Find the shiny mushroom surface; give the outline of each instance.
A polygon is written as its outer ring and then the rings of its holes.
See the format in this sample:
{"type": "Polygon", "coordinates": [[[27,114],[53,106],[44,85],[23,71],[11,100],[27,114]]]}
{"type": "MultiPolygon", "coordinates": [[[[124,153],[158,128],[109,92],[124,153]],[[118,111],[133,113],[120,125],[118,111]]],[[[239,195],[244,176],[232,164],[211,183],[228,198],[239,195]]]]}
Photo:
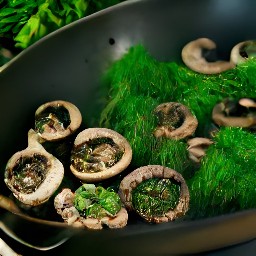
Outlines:
{"type": "Polygon", "coordinates": [[[60,185],[64,176],[64,168],[61,162],[56,158],[45,150],[39,142],[41,137],[32,129],[28,133],[28,147],[21,151],[15,153],[9,160],[6,166],[4,181],[15,197],[21,202],[27,205],[34,206],[40,205],[48,200],[58,188],[60,185]]]}
{"type": "Polygon", "coordinates": [[[213,62],[210,62],[204,57],[203,52],[204,50],[211,51],[217,48],[215,42],[210,39],[206,38],[199,38],[190,42],[184,46],[181,53],[182,59],[186,66],[190,68],[190,69],[199,73],[208,74],[217,74],[235,67],[235,63],[228,61],[223,61],[221,60],[213,62]]]}
{"type": "Polygon", "coordinates": [[[56,141],[64,138],[72,134],[80,127],[82,120],[82,116],[78,108],[73,104],[69,102],[61,100],[54,101],[48,102],[42,105],[36,110],[35,115],[35,131],[39,133],[42,138],[47,141],[56,141]]]}
{"type": "Polygon", "coordinates": [[[190,197],[187,185],[181,174],[170,168],[158,165],[149,165],[138,168],[123,178],[120,184],[119,191],[120,198],[128,210],[134,210],[143,218],[147,221],[158,223],[171,221],[184,215],[188,210],[190,197]],[[153,180],[153,186],[150,184],[143,189],[136,195],[134,193],[139,186],[145,182],[149,183],[153,180]],[[138,196],[140,203],[139,208],[133,203],[138,201],[136,197],[138,196]],[[161,206],[160,213],[158,206],[161,206]]]}
{"type": "Polygon", "coordinates": [[[78,178],[83,181],[90,182],[95,182],[107,179],[118,174],[127,168],[131,161],[132,157],[132,150],[130,145],[128,141],[120,134],[110,129],[104,128],[88,128],[79,133],[76,138],[74,142],[74,146],[71,155],[71,163],[70,168],[73,174],[78,178]]]}
{"type": "Polygon", "coordinates": [[[195,131],[197,127],[198,123],[196,118],[186,106],[180,103],[174,102],[169,102],[167,103],[163,103],[156,107],[154,111],[158,121],[158,125],[154,132],[154,137],[166,137],[171,139],[175,139],[177,140],[185,138],[192,135],[195,131]]]}

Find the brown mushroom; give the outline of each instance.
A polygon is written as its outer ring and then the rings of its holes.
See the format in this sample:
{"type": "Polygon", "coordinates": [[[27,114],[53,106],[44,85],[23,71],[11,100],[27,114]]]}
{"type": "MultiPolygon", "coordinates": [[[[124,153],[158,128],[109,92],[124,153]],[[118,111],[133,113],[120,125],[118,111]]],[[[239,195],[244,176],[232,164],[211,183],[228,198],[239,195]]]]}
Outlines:
{"type": "Polygon", "coordinates": [[[147,221],[156,223],[165,222],[171,221],[179,217],[184,215],[187,211],[189,206],[189,201],[190,197],[188,188],[184,179],[181,174],[170,168],[158,165],[147,165],[139,168],[133,171],[125,177],[123,179],[120,184],[119,191],[119,195],[122,201],[128,210],[134,210],[142,217],[147,221]],[[169,191],[163,190],[161,188],[161,195],[152,190],[146,189],[148,191],[150,199],[142,199],[144,205],[145,203],[144,211],[142,212],[136,208],[133,204],[133,193],[138,186],[147,180],[150,180],[154,178],[159,178],[161,182],[166,182],[167,180],[171,180],[171,182],[177,183],[180,188],[178,201],[172,209],[169,209],[161,214],[151,216],[153,211],[150,207],[149,202],[155,200],[163,200],[168,201],[168,197],[169,191]],[[160,197],[164,195],[164,198],[160,198],[160,197]]]}
{"type": "Polygon", "coordinates": [[[167,103],[163,103],[155,108],[154,113],[157,117],[158,121],[158,125],[154,132],[154,137],[159,137],[163,136],[169,138],[177,140],[185,138],[192,135],[195,131],[197,127],[198,123],[197,119],[190,111],[186,106],[180,103],[172,102],[167,103]]]}
{"type": "Polygon", "coordinates": [[[231,56],[230,58],[232,63],[236,64],[234,65],[242,63],[248,60],[248,58],[256,56],[256,41],[252,40],[248,40],[239,43],[232,48],[231,52],[231,56]]]}
{"type": "Polygon", "coordinates": [[[205,153],[208,147],[212,144],[213,144],[213,141],[207,138],[201,137],[196,137],[187,141],[188,147],[187,149],[189,153],[189,158],[195,162],[198,163],[200,163],[201,159],[205,156],[205,153]]]}
{"type": "Polygon", "coordinates": [[[220,126],[229,126],[233,127],[250,128],[255,126],[256,124],[256,114],[252,112],[248,112],[248,107],[250,106],[251,102],[250,102],[244,98],[239,101],[231,99],[225,99],[221,102],[215,105],[212,112],[212,118],[215,123],[220,126]],[[247,108],[241,104],[249,104],[247,108]]]}
{"type": "Polygon", "coordinates": [[[82,121],[82,117],[80,112],[78,108],[73,104],[69,102],[60,100],[48,102],[42,105],[36,110],[35,115],[35,131],[39,133],[41,137],[47,141],[54,141],[62,139],[74,133],[80,126],[82,121]]]}
{"type": "Polygon", "coordinates": [[[34,206],[44,203],[49,199],[58,188],[61,183],[64,176],[64,168],[61,162],[56,158],[45,150],[39,142],[41,137],[32,129],[28,133],[28,147],[21,151],[15,153],[9,160],[6,166],[5,173],[5,177],[4,181],[13,194],[18,200],[27,205],[34,206]]]}
{"type": "Polygon", "coordinates": [[[78,134],[74,142],[74,146],[71,155],[71,164],[70,168],[73,174],[81,180],[88,182],[95,182],[103,180],[109,178],[118,174],[128,167],[131,161],[132,157],[132,150],[128,141],[120,134],[110,129],[102,128],[90,128],[86,129],[78,134]]]}
{"type": "Polygon", "coordinates": [[[207,38],[200,38],[190,42],[186,45],[184,47],[181,54],[183,62],[185,63],[185,65],[194,71],[205,74],[216,74],[231,69],[235,67],[234,63],[229,61],[222,61],[208,62],[204,56],[203,55],[203,50],[208,50],[210,51],[215,49],[216,47],[216,43],[211,40],[207,38]]]}
{"type": "Polygon", "coordinates": [[[78,210],[74,207],[75,194],[68,188],[64,188],[54,199],[54,206],[57,212],[68,225],[72,225],[74,227],[85,227],[89,229],[93,229],[98,230],[103,229],[103,225],[105,225],[112,229],[122,228],[127,225],[128,218],[128,214],[125,208],[121,207],[120,211],[114,216],[106,216],[99,218],[85,217],[81,216],[78,210]]]}

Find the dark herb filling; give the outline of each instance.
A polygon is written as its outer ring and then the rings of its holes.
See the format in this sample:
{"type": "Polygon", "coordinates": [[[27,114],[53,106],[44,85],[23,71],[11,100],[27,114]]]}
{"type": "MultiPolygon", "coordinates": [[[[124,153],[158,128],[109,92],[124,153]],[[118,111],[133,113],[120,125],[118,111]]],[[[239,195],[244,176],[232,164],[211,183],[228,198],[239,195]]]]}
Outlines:
{"type": "Polygon", "coordinates": [[[63,106],[54,107],[50,106],[43,111],[35,117],[35,130],[40,133],[43,133],[47,124],[51,129],[55,130],[62,129],[60,130],[64,130],[70,125],[71,119],[70,121],[70,116],[68,110],[63,106]]]}
{"type": "Polygon", "coordinates": [[[47,158],[45,156],[37,154],[34,154],[33,157],[23,157],[18,160],[15,166],[12,171],[9,175],[8,179],[11,180],[12,186],[19,192],[29,194],[35,191],[45,179],[46,177],[48,166],[47,162],[47,158]]]}
{"type": "Polygon", "coordinates": [[[157,216],[161,216],[165,213],[175,208],[179,201],[180,195],[180,184],[173,179],[168,179],[152,178],[144,181],[139,184],[132,192],[132,204],[135,210],[141,215],[147,218],[157,216]]]}
{"type": "Polygon", "coordinates": [[[124,151],[110,138],[104,137],[99,138],[91,139],[90,140],[77,146],[73,148],[71,155],[71,164],[75,167],[77,171],[82,172],[86,172],[90,173],[99,172],[107,169],[113,166],[123,157],[124,151]]]}
{"type": "Polygon", "coordinates": [[[185,119],[185,116],[180,107],[179,103],[178,105],[171,106],[173,107],[167,111],[162,110],[155,112],[156,118],[157,116],[157,121],[160,126],[164,126],[170,129],[170,130],[174,130],[180,127],[183,123],[185,119]]]}
{"type": "Polygon", "coordinates": [[[121,201],[117,193],[110,188],[105,189],[100,186],[96,187],[92,184],[84,184],[78,188],[75,193],[74,205],[81,215],[85,217],[98,218],[102,218],[106,216],[114,216],[120,211],[121,207],[121,201]]]}

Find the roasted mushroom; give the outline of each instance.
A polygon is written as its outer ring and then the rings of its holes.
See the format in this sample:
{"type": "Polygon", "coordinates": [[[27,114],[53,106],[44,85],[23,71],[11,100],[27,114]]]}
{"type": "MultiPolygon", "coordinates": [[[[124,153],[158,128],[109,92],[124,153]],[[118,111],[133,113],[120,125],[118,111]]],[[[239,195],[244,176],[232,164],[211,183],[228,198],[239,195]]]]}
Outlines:
{"type": "Polygon", "coordinates": [[[121,201],[117,193],[109,189],[105,189],[100,186],[97,187],[93,184],[84,184],[77,189],[74,194],[70,189],[66,188],[61,191],[54,199],[54,205],[57,213],[61,215],[64,221],[69,225],[77,227],[86,227],[90,229],[102,229],[104,225],[108,226],[110,228],[121,228],[127,225],[128,218],[128,214],[125,208],[121,206],[121,201]]]}
{"type": "Polygon", "coordinates": [[[203,53],[206,50],[211,51],[215,49],[216,49],[216,43],[211,40],[207,38],[200,38],[190,42],[186,45],[184,47],[181,54],[183,62],[184,62],[187,67],[194,71],[205,74],[216,74],[231,69],[235,67],[234,63],[229,61],[220,61],[208,62],[203,53]]]}
{"type": "Polygon", "coordinates": [[[231,61],[235,64],[239,64],[248,60],[248,58],[252,57],[256,57],[256,41],[252,40],[247,40],[249,41],[244,41],[239,43],[232,48],[231,53],[231,58],[230,56],[231,61]]]}
{"type": "Polygon", "coordinates": [[[82,121],[82,117],[80,111],[76,106],[69,102],[60,100],[57,100],[46,103],[42,105],[36,110],[35,115],[35,131],[39,133],[41,137],[47,141],[54,141],[62,139],[74,133],[80,126],[82,121]]]}
{"type": "Polygon", "coordinates": [[[238,100],[229,98],[226,99],[225,99],[221,102],[215,105],[212,112],[212,118],[215,123],[220,126],[242,127],[243,128],[254,128],[256,124],[256,109],[254,105],[253,106],[254,99],[244,98],[238,100]]]}
{"type": "Polygon", "coordinates": [[[9,160],[6,166],[4,181],[15,197],[24,204],[32,206],[36,206],[45,202],[49,199],[58,188],[62,181],[64,174],[64,169],[62,163],[56,158],[45,150],[40,143],[40,137],[32,128],[28,133],[28,147],[25,149],[14,154],[9,160]]]}
{"type": "Polygon", "coordinates": [[[213,141],[207,138],[201,137],[196,137],[187,141],[188,147],[187,149],[189,153],[189,158],[195,162],[198,163],[200,163],[201,159],[205,156],[205,153],[208,147],[212,144],[213,144],[213,141]]]}
{"type": "Polygon", "coordinates": [[[138,168],[126,176],[120,183],[119,194],[122,201],[128,210],[134,210],[143,218],[147,221],[156,223],[172,221],[173,220],[184,215],[187,211],[189,206],[189,192],[185,181],[181,174],[169,168],[158,165],[149,165],[138,168]]]}
{"type": "Polygon", "coordinates": [[[159,137],[163,136],[169,138],[179,140],[177,139],[182,139],[192,135],[195,131],[197,127],[198,123],[196,117],[192,114],[188,108],[180,103],[172,102],[167,103],[163,103],[156,107],[154,111],[158,121],[158,125],[154,132],[154,137],[159,137]]]}
{"type": "Polygon", "coordinates": [[[112,130],[104,128],[90,128],[86,129],[78,134],[74,142],[74,146],[71,155],[71,164],[70,168],[73,174],[81,180],[88,182],[100,181],[109,178],[118,174],[124,170],[130,164],[132,157],[132,150],[127,140],[120,134],[112,130]]]}

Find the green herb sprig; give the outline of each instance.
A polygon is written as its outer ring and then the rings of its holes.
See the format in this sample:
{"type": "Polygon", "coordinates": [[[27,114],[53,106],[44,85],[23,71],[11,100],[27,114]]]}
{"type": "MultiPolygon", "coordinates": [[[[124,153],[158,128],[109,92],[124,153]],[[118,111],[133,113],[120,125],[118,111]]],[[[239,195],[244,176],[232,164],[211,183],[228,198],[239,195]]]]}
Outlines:
{"type": "Polygon", "coordinates": [[[75,195],[74,204],[76,208],[82,216],[96,218],[102,218],[106,216],[114,217],[121,209],[121,202],[120,198],[116,192],[109,188],[105,189],[101,186],[97,186],[97,187],[93,184],[84,184],[75,191],[75,195]]]}

